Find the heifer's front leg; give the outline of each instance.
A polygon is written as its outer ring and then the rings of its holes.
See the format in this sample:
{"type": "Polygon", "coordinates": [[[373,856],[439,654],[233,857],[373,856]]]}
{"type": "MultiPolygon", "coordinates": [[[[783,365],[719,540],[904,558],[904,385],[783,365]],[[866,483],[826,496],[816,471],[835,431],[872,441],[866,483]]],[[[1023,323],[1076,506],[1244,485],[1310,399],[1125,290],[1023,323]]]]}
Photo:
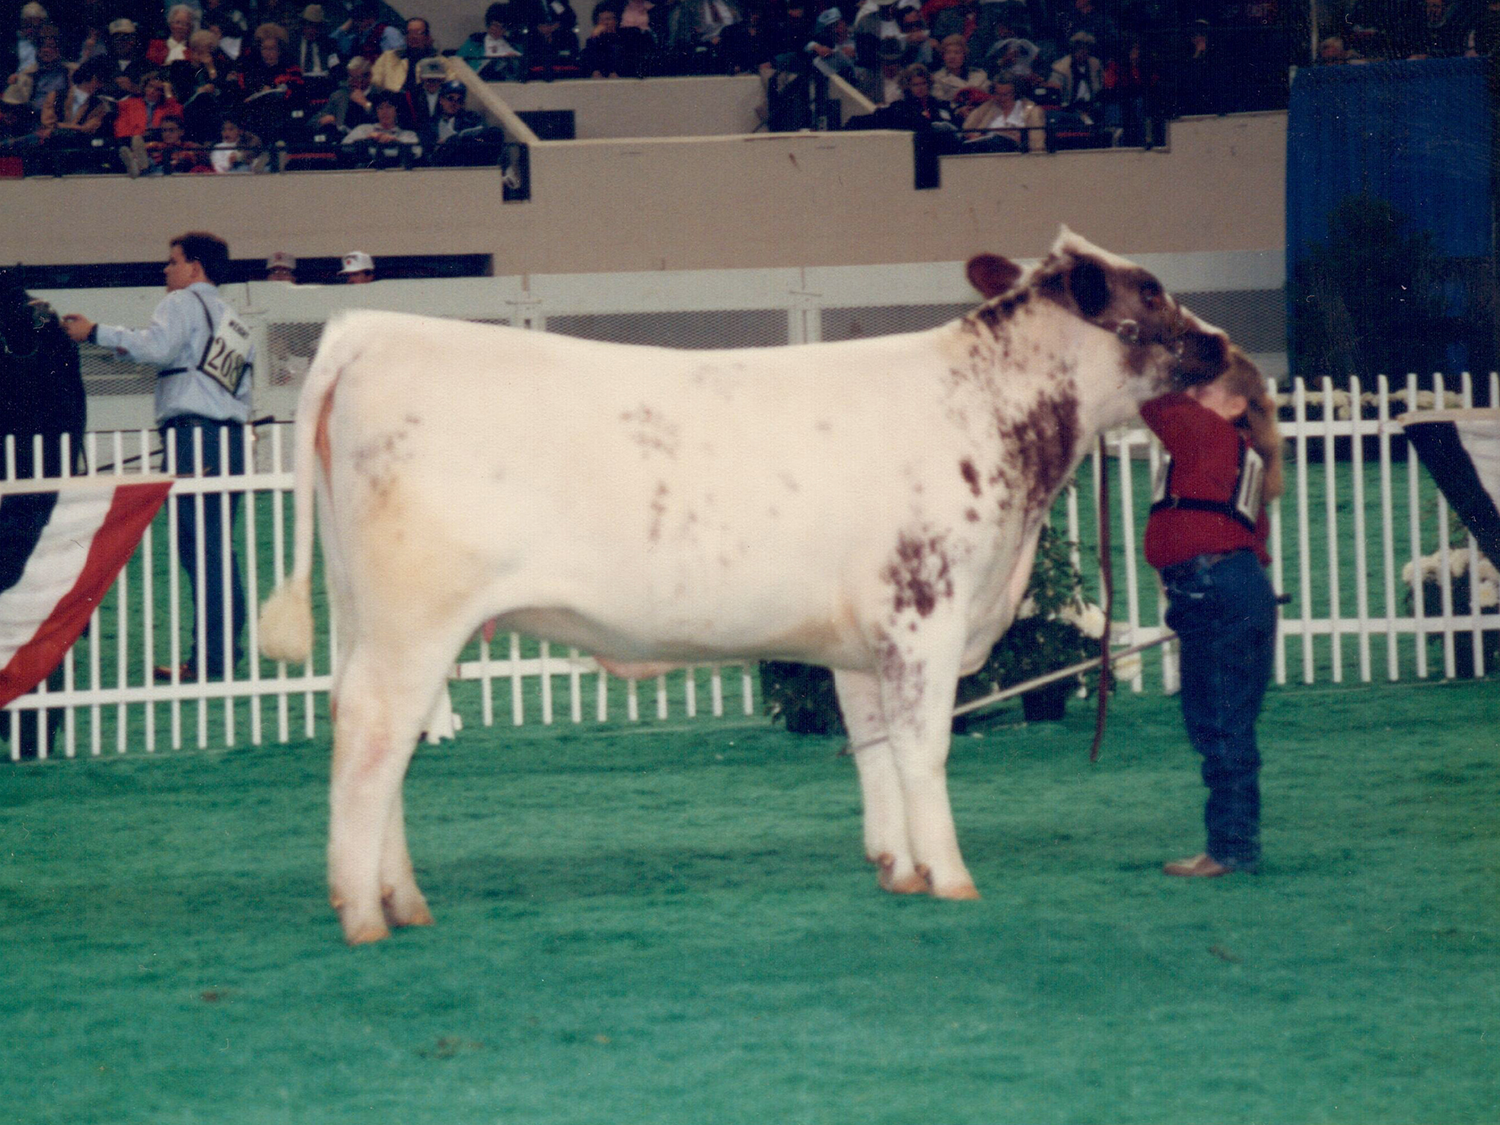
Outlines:
{"type": "Polygon", "coordinates": [[[954,899],[973,899],[979,896],[959,850],[946,781],[946,762],[951,740],[952,711],[962,647],[961,636],[948,637],[938,623],[929,617],[926,628],[887,639],[882,646],[878,680],[895,769],[903,795],[910,845],[917,872],[928,879],[933,896],[954,899]]]}
{"type": "Polygon", "coordinates": [[[863,802],[864,843],[867,860],[878,866],[880,887],[896,893],[914,893],[928,890],[927,880],[917,873],[911,850],[903,791],[895,765],[882,708],[878,683],[874,675],[836,670],[834,676],[839,703],[859,777],[863,802]]]}

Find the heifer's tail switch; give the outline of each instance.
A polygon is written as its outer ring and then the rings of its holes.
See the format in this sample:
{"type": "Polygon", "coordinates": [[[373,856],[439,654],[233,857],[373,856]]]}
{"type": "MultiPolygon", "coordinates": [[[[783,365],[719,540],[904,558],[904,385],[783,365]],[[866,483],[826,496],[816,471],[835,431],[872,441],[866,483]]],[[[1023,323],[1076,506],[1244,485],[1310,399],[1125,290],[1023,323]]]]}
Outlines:
{"type": "Polygon", "coordinates": [[[259,621],[259,637],[261,651],[266,657],[277,660],[299,663],[305,662],[310,655],[313,638],[313,625],[310,596],[310,579],[294,577],[282,584],[263,604],[259,621]]]}

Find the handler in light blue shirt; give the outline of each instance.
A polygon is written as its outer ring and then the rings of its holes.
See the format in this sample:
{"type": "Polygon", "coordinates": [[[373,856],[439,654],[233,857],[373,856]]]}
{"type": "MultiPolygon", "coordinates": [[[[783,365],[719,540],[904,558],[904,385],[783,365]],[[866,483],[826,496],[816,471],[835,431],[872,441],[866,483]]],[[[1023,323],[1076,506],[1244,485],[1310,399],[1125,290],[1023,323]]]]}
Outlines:
{"type": "MultiPolygon", "coordinates": [[[[154,311],[150,326],[140,330],[98,325],[77,313],[62,318],[70,338],[111,348],[133,360],[160,367],[155,393],[156,422],[169,449],[175,444],[173,468],[180,477],[196,474],[195,436],[201,437],[203,476],[244,473],[244,424],[249,420],[254,352],[249,331],[234,311],[219,297],[216,285],[226,277],[230,257],[226,242],[211,234],[192,232],[173,238],[164,272],[168,294],[154,311]],[[227,444],[227,463],[220,443],[227,444]]],[[[228,611],[232,624],[232,651],[224,633],[222,506],[218,493],[203,496],[203,622],[196,622],[188,663],[156,666],[156,679],[173,683],[190,677],[220,679],[240,658],[247,602],[236,556],[230,549],[231,584],[228,611]]],[[[199,591],[197,501],[190,495],[177,499],[179,559],[189,578],[196,608],[199,591]]],[[[228,518],[232,526],[242,493],[231,492],[228,518]]]]}

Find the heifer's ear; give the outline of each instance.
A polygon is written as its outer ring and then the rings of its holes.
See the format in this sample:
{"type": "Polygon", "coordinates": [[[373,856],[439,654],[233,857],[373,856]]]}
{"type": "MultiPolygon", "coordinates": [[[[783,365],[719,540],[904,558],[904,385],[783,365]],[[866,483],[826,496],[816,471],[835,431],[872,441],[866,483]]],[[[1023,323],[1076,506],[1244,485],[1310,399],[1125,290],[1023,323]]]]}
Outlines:
{"type": "Polygon", "coordinates": [[[967,265],[967,276],[972,286],[988,299],[998,296],[1012,288],[1021,275],[1021,267],[1002,257],[992,254],[980,254],[970,259],[967,265]]]}
{"type": "Polygon", "coordinates": [[[1111,297],[1108,271],[1105,266],[1095,259],[1087,257],[1078,257],[1068,272],[1068,288],[1080,313],[1084,318],[1092,320],[1098,318],[1109,305],[1111,297]]]}

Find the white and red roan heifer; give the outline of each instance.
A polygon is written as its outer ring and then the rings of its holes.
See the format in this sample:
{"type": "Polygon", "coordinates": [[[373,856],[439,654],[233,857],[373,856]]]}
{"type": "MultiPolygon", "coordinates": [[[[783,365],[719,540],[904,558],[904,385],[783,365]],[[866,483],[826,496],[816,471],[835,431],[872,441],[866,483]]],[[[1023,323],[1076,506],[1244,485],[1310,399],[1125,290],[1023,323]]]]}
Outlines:
{"type": "Polygon", "coordinates": [[[484,621],[593,652],[613,674],[639,678],[687,663],[774,657],[831,666],[855,754],[864,803],[864,845],[885,890],[958,899],[978,897],[957,843],[944,775],[956,678],[978,667],[1015,616],[1048,508],[1100,431],[1134,416],[1138,403],[1173,386],[1209,379],[1238,358],[1224,335],[1178,306],[1148,272],[1063,230],[1047,259],[1027,272],[993,255],[974,259],[968,275],[989,300],[967,316],[930,331],[844,343],[718,351],[681,351],[588,342],[541,333],[386,313],[352,312],[329,325],[301,397],[297,423],[295,569],[262,613],[261,648],[271,657],[305,661],[313,639],[309,597],[314,489],[319,499],[327,574],[344,644],[335,674],[329,870],[332,901],[351,944],[383,939],[392,927],[433,921],[413,874],[403,827],[401,784],[422,724],[461,645],[484,621]]]}

